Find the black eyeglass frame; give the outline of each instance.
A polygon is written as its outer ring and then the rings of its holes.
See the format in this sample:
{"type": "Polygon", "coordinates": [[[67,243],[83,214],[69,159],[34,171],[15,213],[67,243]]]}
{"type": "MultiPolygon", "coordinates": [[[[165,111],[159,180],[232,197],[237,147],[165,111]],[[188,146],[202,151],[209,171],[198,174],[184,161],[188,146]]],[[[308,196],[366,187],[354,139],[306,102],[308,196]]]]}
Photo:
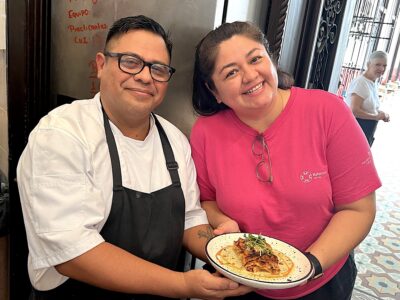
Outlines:
{"type": "Polygon", "coordinates": [[[256,176],[259,181],[272,184],[273,180],[272,169],[272,163],[268,146],[263,136],[258,134],[252,144],[252,154],[258,157],[261,157],[261,160],[257,163],[255,171],[256,171],[256,176]],[[267,179],[263,178],[264,177],[259,174],[261,174],[260,169],[264,164],[268,164],[267,168],[269,169],[269,175],[267,179]],[[260,154],[255,151],[255,143],[259,141],[262,147],[260,154]],[[264,152],[264,148],[266,150],[267,158],[267,162],[265,159],[264,152]]]}
{"type": "Polygon", "coordinates": [[[150,71],[150,74],[153,80],[160,82],[168,82],[171,78],[174,73],[175,73],[176,69],[170,66],[164,64],[158,63],[153,63],[147,62],[137,55],[136,55],[132,53],[121,53],[105,51],[103,54],[107,57],[111,57],[118,58],[118,66],[121,71],[128,74],[133,75],[140,74],[138,73],[142,72],[145,67],[148,66],[150,71]],[[121,68],[121,58],[124,56],[129,56],[139,60],[142,61],[143,65],[139,71],[135,73],[129,72],[121,68]],[[163,80],[155,79],[152,72],[152,67],[157,65],[160,66],[167,68],[169,72],[169,77],[167,80],[163,80]]]}

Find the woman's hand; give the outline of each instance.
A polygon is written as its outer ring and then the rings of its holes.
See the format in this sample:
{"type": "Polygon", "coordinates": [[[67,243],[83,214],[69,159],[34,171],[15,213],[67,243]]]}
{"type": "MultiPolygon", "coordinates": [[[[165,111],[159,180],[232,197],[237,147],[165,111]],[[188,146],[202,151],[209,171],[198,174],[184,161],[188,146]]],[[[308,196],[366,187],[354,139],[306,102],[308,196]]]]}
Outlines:
{"type": "Polygon", "coordinates": [[[388,122],[390,118],[388,114],[382,111],[378,111],[377,118],[376,118],[378,121],[381,120],[385,122],[388,122]]]}
{"type": "Polygon", "coordinates": [[[239,232],[240,232],[239,226],[237,222],[231,219],[229,219],[221,223],[215,228],[213,232],[215,235],[219,235],[224,233],[239,232]]]}
{"type": "Polygon", "coordinates": [[[385,113],[385,116],[383,120],[385,122],[389,122],[390,120],[390,115],[387,113],[385,113]]]}
{"type": "Polygon", "coordinates": [[[226,215],[219,209],[215,201],[203,201],[201,204],[203,209],[206,211],[208,219],[211,225],[214,229],[213,234],[218,235],[225,233],[236,232],[240,232],[239,226],[237,222],[226,215]]]}

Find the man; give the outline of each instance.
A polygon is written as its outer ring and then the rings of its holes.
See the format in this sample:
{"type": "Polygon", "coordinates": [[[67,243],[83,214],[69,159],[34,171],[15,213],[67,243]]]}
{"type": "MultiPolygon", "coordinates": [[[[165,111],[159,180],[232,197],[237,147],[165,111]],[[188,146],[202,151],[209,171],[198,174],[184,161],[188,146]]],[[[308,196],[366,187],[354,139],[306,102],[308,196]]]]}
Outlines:
{"type": "Polygon", "coordinates": [[[153,20],[144,16],[122,18],[115,22],[108,33],[104,52],[96,54],[100,92],[92,100],[81,100],[57,108],[44,117],[30,135],[28,144],[19,161],[17,176],[29,247],[28,269],[33,288],[31,299],[156,299],[160,296],[175,298],[192,297],[214,299],[243,293],[249,290],[225,278],[216,277],[203,270],[193,270],[183,273],[176,271],[179,254],[182,245],[196,256],[204,258],[205,233],[209,231],[206,215],[199,205],[195,171],[186,137],[170,123],[151,112],[164,100],[168,82],[175,70],[170,65],[172,45],[162,27],[153,20]]]}
{"type": "Polygon", "coordinates": [[[383,75],[386,69],[387,63],[387,54],[382,51],[374,51],[369,57],[367,64],[367,70],[361,75],[352,81],[347,92],[346,102],[351,107],[352,111],[363,131],[371,147],[372,145],[376,128],[379,120],[386,122],[390,122],[390,115],[379,109],[380,104],[377,83],[377,79],[383,75]]]}

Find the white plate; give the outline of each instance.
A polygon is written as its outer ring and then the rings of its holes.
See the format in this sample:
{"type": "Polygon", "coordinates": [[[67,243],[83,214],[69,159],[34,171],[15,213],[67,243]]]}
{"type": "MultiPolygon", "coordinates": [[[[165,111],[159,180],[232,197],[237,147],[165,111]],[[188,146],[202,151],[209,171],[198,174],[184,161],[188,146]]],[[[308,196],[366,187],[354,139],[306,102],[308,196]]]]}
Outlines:
{"type": "Polygon", "coordinates": [[[217,236],[209,240],[206,246],[206,254],[213,267],[226,277],[244,285],[259,289],[285,289],[297,286],[307,281],[312,274],[312,267],[308,258],[298,249],[282,241],[272,238],[264,236],[266,242],[270,244],[274,250],[278,250],[288,256],[293,261],[294,266],[291,272],[285,277],[261,279],[253,279],[242,274],[238,274],[232,269],[219,263],[218,259],[216,257],[219,250],[229,245],[233,245],[233,242],[240,238],[244,238],[245,233],[230,233],[217,236]]]}

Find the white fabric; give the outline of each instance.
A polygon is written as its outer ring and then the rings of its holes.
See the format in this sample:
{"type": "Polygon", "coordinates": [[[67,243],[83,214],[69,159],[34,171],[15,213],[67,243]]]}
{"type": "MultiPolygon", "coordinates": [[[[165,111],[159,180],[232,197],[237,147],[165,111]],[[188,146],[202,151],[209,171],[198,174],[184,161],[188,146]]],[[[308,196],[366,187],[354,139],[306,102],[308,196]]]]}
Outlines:
{"type": "MultiPolygon", "coordinates": [[[[106,221],[112,204],[112,173],[108,147],[106,142],[99,93],[93,99],[76,101],[71,104],[58,107],[42,119],[30,135],[28,143],[19,161],[17,172],[17,177],[29,248],[28,270],[32,284],[37,290],[47,290],[56,287],[67,279],[58,273],[53,266],[57,265],[80,255],[101,243],[103,239],[99,233],[106,221]]],[[[111,127],[115,137],[120,158],[123,186],[148,193],[165,187],[171,184],[170,176],[165,164],[165,160],[157,128],[152,118],[150,132],[144,141],[138,141],[125,137],[111,122],[111,127]]],[[[157,116],[165,131],[171,144],[176,159],[186,206],[185,229],[208,223],[206,216],[199,203],[199,193],[196,181],[196,173],[191,156],[190,147],[186,137],[173,125],[161,117],[157,116]]]]}
{"type": "Polygon", "coordinates": [[[354,79],[350,84],[348,89],[346,93],[346,103],[351,107],[351,95],[356,94],[365,100],[362,103],[362,109],[367,112],[373,114],[377,114],[380,106],[380,104],[378,92],[377,83],[367,79],[364,75],[360,75],[360,76],[354,79]]]}

